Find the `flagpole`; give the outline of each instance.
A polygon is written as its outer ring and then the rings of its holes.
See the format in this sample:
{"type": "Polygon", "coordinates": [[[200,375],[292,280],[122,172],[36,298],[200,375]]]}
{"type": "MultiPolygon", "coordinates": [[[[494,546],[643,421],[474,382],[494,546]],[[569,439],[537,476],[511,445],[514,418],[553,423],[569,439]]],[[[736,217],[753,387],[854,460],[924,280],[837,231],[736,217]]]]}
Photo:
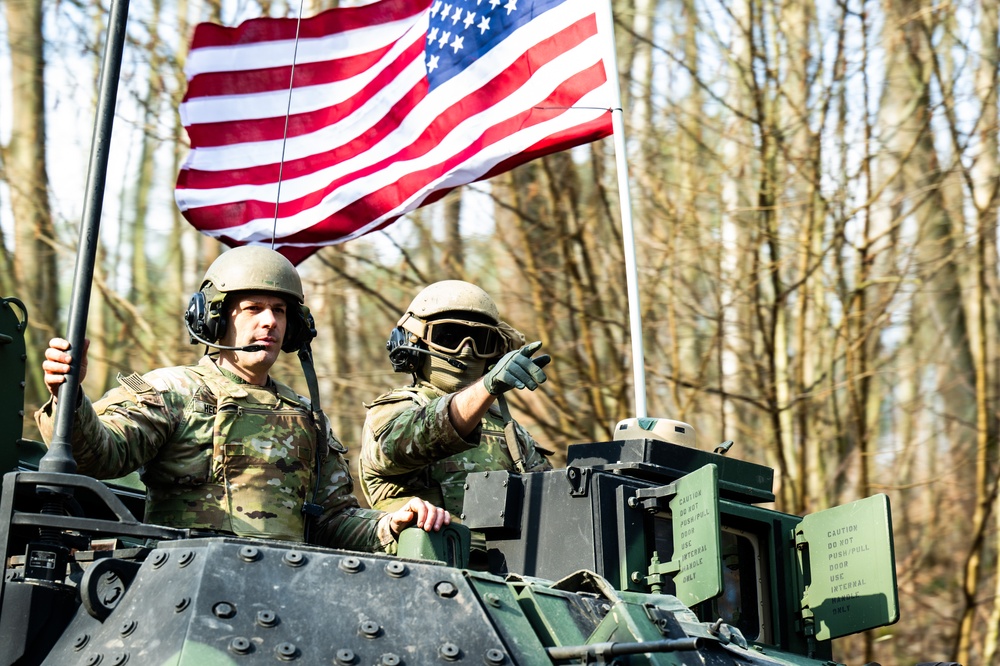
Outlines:
{"type": "Polygon", "coordinates": [[[612,119],[613,140],[616,159],[623,239],[627,293],[631,338],[634,392],[634,403],[635,417],[647,417],[643,346],[640,304],[639,300],[635,242],[631,211],[631,205],[621,92],[619,82],[613,18],[611,0],[606,0],[606,12],[597,11],[597,19],[602,24],[599,31],[606,35],[608,56],[604,60],[607,76],[613,94],[612,119]]]}

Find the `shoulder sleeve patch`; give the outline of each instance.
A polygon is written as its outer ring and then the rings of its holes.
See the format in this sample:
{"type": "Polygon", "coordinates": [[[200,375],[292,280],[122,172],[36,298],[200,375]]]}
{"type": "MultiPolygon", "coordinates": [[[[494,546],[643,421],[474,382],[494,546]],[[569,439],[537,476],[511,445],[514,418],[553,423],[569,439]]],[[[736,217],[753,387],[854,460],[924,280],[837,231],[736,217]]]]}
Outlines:
{"type": "Polygon", "coordinates": [[[370,403],[363,403],[365,408],[369,409],[375,406],[394,403],[404,401],[411,401],[414,399],[411,393],[400,391],[392,391],[378,397],[370,403]]]}
{"type": "Polygon", "coordinates": [[[164,402],[160,393],[141,376],[133,372],[132,374],[125,376],[119,373],[117,377],[118,382],[124,389],[133,394],[140,403],[156,406],[164,407],[164,402]]]}

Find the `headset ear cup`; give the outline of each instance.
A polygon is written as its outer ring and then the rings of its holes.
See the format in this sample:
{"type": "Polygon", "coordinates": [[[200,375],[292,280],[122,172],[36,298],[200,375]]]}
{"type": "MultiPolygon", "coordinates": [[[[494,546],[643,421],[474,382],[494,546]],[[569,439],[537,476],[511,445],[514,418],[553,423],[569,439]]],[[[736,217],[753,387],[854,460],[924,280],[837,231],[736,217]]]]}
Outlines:
{"type": "Polygon", "coordinates": [[[419,352],[415,351],[409,340],[409,333],[403,328],[397,325],[391,332],[386,347],[394,372],[416,373],[421,360],[419,352]]]}
{"type": "MultiPolygon", "coordinates": [[[[225,329],[225,321],[218,313],[212,314],[205,293],[200,290],[191,295],[185,315],[185,321],[190,331],[202,338],[214,342],[220,338],[225,329]]],[[[191,344],[196,343],[195,339],[191,337],[191,344]]]]}

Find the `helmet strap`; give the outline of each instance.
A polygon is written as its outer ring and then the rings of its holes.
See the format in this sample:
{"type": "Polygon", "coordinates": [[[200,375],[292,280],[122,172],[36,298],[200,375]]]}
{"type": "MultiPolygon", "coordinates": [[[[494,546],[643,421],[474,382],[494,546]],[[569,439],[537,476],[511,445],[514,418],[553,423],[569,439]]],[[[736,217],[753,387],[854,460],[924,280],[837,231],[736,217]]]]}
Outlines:
{"type": "Polygon", "coordinates": [[[309,342],[307,340],[299,349],[297,353],[309,391],[310,407],[313,423],[317,433],[315,452],[315,485],[311,501],[305,502],[302,507],[302,511],[305,516],[305,541],[309,544],[313,524],[318,520],[322,513],[322,508],[317,502],[320,490],[322,457],[321,453],[326,443],[326,421],[321,408],[318,382],[309,342]]]}

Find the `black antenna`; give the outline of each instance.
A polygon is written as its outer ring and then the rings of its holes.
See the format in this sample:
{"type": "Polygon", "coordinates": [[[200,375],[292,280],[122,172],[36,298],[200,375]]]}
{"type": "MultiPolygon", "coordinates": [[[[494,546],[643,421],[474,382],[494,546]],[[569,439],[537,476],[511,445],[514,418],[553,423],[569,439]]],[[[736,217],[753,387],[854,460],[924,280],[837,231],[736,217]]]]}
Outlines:
{"type": "Polygon", "coordinates": [[[71,437],[77,395],[80,385],[80,371],[97,249],[107,172],[107,166],[126,29],[129,0],[111,0],[109,26],[100,78],[99,92],[86,189],[86,197],[80,231],[72,294],[68,320],[67,338],[71,346],[72,361],[70,370],[58,391],[53,437],[48,451],[39,461],[39,470],[45,472],[74,473],[77,467],[72,454],[71,437]]]}

